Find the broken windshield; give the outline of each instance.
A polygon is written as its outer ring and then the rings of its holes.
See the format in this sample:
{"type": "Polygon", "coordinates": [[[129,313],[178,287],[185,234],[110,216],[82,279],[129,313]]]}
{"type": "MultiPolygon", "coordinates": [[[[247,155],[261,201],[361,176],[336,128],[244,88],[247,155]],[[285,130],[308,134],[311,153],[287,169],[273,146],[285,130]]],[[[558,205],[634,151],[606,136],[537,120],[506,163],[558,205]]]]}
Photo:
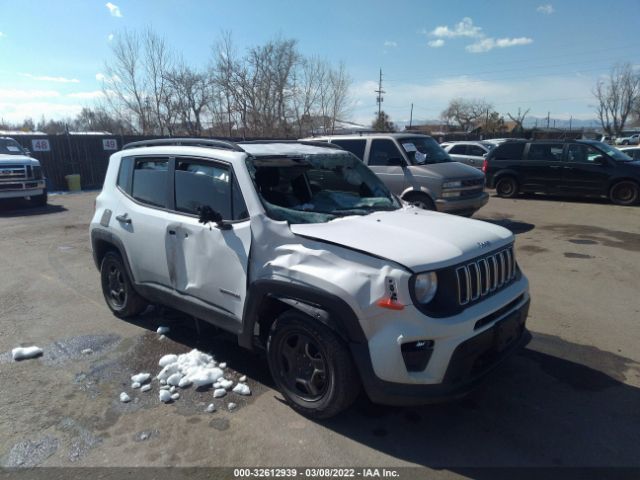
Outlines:
{"type": "Polygon", "coordinates": [[[377,211],[397,210],[400,204],[373,172],[352,154],[351,153],[309,154],[296,157],[251,157],[247,159],[248,168],[268,215],[275,220],[287,221],[291,223],[324,223],[339,217],[350,215],[364,215],[377,211]]]}

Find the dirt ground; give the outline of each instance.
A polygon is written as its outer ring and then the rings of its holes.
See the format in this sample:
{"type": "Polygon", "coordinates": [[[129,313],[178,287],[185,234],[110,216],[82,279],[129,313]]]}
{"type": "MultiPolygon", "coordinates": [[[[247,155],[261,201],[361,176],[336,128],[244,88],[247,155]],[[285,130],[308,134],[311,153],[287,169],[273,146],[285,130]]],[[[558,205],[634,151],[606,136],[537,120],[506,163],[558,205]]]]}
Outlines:
{"type": "Polygon", "coordinates": [[[88,226],[96,193],[51,196],[48,208],[32,209],[13,201],[0,204],[0,466],[346,466],[426,466],[439,476],[465,476],[465,467],[536,466],[640,466],[640,207],[616,207],[604,201],[576,201],[532,196],[509,201],[495,197],[474,217],[503,225],[517,234],[517,259],[531,282],[532,302],[528,326],[534,336],[529,346],[490,377],[480,389],[459,402],[415,408],[380,407],[362,397],[350,410],[329,421],[310,421],[292,411],[274,389],[264,358],[241,349],[230,339],[205,326],[198,337],[194,322],[170,311],[152,307],[132,323],[114,318],[104,303],[90,249],[88,226]],[[211,391],[186,390],[179,401],[165,405],[158,401],[156,384],[150,393],[131,390],[129,376],[140,371],[158,372],[157,361],[165,353],[183,353],[193,348],[212,352],[217,360],[226,361],[236,376],[246,375],[253,394],[247,398],[232,395],[214,402],[219,410],[211,414],[203,411],[212,400],[211,391]],[[34,344],[44,348],[43,357],[15,363],[9,354],[13,347],[34,344]],[[159,325],[169,325],[172,332],[163,340],[155,331],[159,325]],[[118,398],[120,391],[128,391],[134,401],[123,405],[118,398]],[[239,404],[233,412],[226,409],[229,400],[239,404]]]}

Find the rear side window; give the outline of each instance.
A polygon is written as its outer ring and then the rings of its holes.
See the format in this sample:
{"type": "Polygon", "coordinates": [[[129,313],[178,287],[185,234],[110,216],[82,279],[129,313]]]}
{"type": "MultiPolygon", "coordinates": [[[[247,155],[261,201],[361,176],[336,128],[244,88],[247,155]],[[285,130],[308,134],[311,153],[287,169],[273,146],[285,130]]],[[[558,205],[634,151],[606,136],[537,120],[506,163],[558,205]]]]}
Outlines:
{"type": "Polygon", "coordinates": [[[563,157],[563,151],[564,145],[561,143],[532,143],[529,148],[528,157],[529,160],[549,161],[561,161],[563,157]]]}
{"type": "Polygon", "coordinates": [[[450,154],[458,154],[463,155],[465,154],[467,149],[466,145],[454,145],[449,151],[450,154]]]}
{"type": "Polygon", "coordinates": [[[523,158],[523,155],[525,143],[515,142],[505,142],[493,150],[493,154],[492,158],[496,160],[519,160],[523,158]]]}
{"type": "Polygon", "coordinates": [[[371,166],[384,166],[395,165],[390,160],[395,158],[400,160],[400,162],[404,163],[402,155],[392,140],[384,139],[372,139],[368,165],[371,166]]]}
{"type": "Polygon", "coordinates": [[[133,157],[126,157],[121,159],[118,175],[117,181],[117,185],[125,192],[129,194],[131,193],[131,185],[132,171],[133,157]]]}
{"type": "Polygon", "coordinates": [[[335,144],[352,153],[362,160],[364,159],[365,150],[366,144],[366,140],[365,139],[361,140],[332,140],[331,143],[335,144]]]}
{"type": "Polygon", "coordinates": [[[484,149],[476,145],[469,145],[467,148],[467,155],[474,156],[482,156],[486,153],[484,149]]]}
{"type": "Polygon", "coordinates": [[[166,208],[166,204],[168,171],[168,158],[146,157],[136,159],[133,174],[131,194],[133,198],[143,203],[159,207],[166,208]]]}
{"type": "Polygon", "coordinates": [[[223,219],[230,220],[240,220],[248,217],[247,210],[237,183],[233,181],[229,166],[199,161],[177,159],[175,175],[175,205],[177,211],[197,215],[201,206],[208,206],[222,215],[223,219]]]}

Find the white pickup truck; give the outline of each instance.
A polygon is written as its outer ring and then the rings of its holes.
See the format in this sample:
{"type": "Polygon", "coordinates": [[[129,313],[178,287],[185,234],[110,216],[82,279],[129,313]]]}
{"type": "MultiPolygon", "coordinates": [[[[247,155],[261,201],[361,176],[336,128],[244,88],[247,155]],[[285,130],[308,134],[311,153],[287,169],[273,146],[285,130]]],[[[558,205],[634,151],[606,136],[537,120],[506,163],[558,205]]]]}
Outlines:
{"type": "Polygon", "coordinates": [[[20,144],[10,137],[0,137],[0,199],[13,198],[25,198],[35,205],[40,206],[47,205],[47,191],[45,181],[39,161],[30,157],[20,144]]]}

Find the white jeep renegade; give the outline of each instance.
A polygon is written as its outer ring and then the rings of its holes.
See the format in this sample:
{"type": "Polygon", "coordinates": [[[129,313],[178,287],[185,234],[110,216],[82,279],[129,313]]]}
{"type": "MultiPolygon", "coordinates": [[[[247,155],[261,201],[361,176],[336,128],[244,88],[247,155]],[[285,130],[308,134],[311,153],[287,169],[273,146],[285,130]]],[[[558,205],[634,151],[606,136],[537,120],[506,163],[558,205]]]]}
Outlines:
{"type": "Polygon", "coordinates": [[[310,142],[232,142],[198,139],[162,139],[129,144],[111,158],[90,228],[93,251],[107,305],[120,318],[140,314],[148,302],[168,305],[238,335],[239,344],[249,349],[264,348],[275,383],[294,409],[320,419],[337,414],[353,402],[362,386],[372,401],[388,404],[417,404],[457,397],[469,391],[487,372],[529,339],[525,326],[529,303],[528,282],[515,261],[512,232],[491,224],[413,207],[398,200],[360,159],[338,147],[310,142]]]}

